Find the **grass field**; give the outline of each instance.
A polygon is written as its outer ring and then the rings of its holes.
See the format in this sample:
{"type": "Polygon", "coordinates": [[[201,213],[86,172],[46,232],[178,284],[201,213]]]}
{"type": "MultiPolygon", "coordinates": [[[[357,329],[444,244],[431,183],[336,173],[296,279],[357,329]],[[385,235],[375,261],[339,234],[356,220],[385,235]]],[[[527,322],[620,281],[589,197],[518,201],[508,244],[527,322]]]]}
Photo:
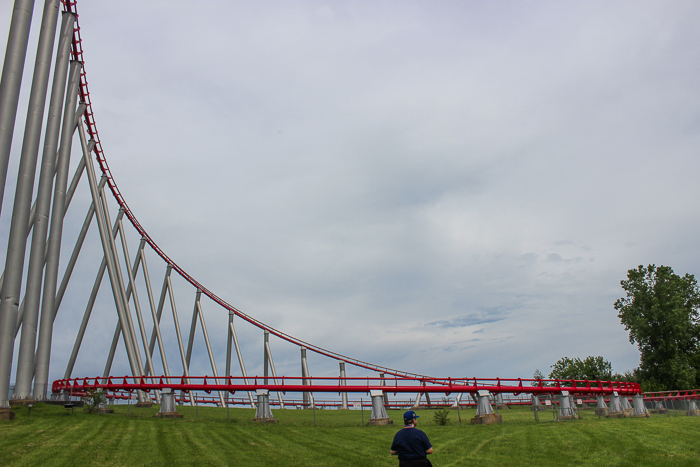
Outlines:
{"type": "MultiPolygon", "coordinates": [[[[388,411],[396,425],[380,427],[362,426],[361,411],[315,410],[316,426],[312,410],[272,410],[278,424],[260,425],[251,421],[254,415],[253,409],[231,409],[229,422],[226,409],[209,407],[177,407],[184,419],[161,419],[153,416],[160,408],[138,409],[122,405],[114,406],[115,414],[96,415],[76,408],[74,414],[60,406],[37,404],[27,417],[27,408],[16,408],[17,418],[12,421],[0,421],[0,465],[21,466],[83,465],[129,466],[140,465],[160,466],[191,465],[240,466],[398,466],[398,459],[389,456],[389,447],[394,433],[401,425],[402,411],[388,411]]],[[[698,440],[700,417],[689,417],[684,414],[656,415],[649,419],[599,419],[592,411],[582,411],[582,420],[563,422],[536,423],[528,406],[502,411],[503,424],[474,427],[467,422],[475,410],[461,410],[462,424],[458,423],[456,411],[452,411],[448,426],[435,425],[432,410],[420,410],[419,426],[427,433],[436,451],[429,457],[435,466],[501,465],[516,466],[588,465],[599,466],[616,465],[625,466],[700,465],[700,449],[698,440]]],[[[551,413],[540,412],[540,420],[551,420],[551,413]]],[[[364,411],[365,422],[370,412],[364,411]]]]}

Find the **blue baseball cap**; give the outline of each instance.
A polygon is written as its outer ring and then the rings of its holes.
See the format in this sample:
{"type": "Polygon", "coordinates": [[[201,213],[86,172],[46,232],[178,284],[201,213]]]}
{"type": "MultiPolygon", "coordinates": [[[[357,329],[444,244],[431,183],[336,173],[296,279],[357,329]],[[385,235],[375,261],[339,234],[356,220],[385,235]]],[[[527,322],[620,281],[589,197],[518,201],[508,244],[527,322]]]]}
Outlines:
{"type": "Polygon", "coordinates": [[[414,411],[410,410],[408,411],[406,411],[403,416],[404,420],[409,422],[413,420],[414,419],[419,418],[419,417],[414,411]]]}

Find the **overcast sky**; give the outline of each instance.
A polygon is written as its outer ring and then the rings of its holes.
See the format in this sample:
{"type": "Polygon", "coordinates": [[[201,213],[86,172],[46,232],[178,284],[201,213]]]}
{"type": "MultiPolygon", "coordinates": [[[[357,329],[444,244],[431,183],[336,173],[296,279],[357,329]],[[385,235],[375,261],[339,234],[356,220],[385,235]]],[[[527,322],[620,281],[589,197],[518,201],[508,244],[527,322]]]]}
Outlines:
{"type": "MultiPolygon", "coordinates": [[[[696,2],[610,1],[353,1],[124,1],[78,1],[87,76],[102,144],[118,187],[143,226],[169,256],[209,289],[247,314],[309,343],[380,365],[434,376],[531,377],[536,367],[546,374],[560,357],[604,356],[618,373],[637,367],[640,357],[612,308],[628,269],[652,263],[672,266],[678,274],[699,274],[698,211],[700,160],[700,4],[696,2]]],[[[105,288],[104,325],[91,324],[95,350],[80,360],[75,376],[101,374],[116,317],[105,288]]],[[[85,304],[84,296],[58,318],[52,376],[61,377],[85,304]]],[[[262,373],[262,333],[237,321],[249,374],[262,373]]],[[[224,367],[226,312],[204,301],[207,324],[216,348],[219,371],[224,367]]],[[[299,352],[273,339],[272,348],[279,373],[299,374],[299,352]]],[[[182,328],[189,327],[195,291],[183,287],[178,308],[182,328]]],[[[100,259],[99,243],[92,254],[80,292],[87,295],[100,259]]],[[[335,374],[338,366],[315,359],[310,373],[335,374]]],[[[165,267],[154,259],[149,265],[157,294],[165,267]]],[[[2,35],[9,26],[11,1],[3,0],[0,9],[2,35]]],[[[206,351],[200,346],[201,374],[207,371],[206,351]]],[[[173,346],[171,371],[177,372],[178,353],[173,346]]],[[[2,215],[6,227],[11,207],[6,200],[2,215]]],[[[40,8],[36,7],[33,37],[37,34],[40,8]]],[[[12,153],[15,160],[21,145],[16,135],[12,153]]],[[[139,238],[129,244],[134,255],[139,238]]]]}

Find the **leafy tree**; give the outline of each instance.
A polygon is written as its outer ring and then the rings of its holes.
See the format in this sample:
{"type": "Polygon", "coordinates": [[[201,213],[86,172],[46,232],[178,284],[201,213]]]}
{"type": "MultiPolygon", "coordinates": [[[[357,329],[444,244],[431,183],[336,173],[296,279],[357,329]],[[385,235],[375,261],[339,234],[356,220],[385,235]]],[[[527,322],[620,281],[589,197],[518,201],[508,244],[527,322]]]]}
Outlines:
{"type": "Polygon", "coordinates": [[[582,360],[578,358],[571,359],[565,356],[550,367],[553,369],[549,376],[552,379],[600,380],[610,380],[612,376],[612,365],[601,356],[594,357],[590,356],[582,360]]]}
{"type": "MultiPolygon", "coordinates": [[[[622,374],[618,373],[614,373],[611,379],[614,381],[632,382],[641,383],[639,372],[639,368],[634,368],[636,369],[626,371],[622,374]]],[[[644,388],[643,391],[647,391],[644,388]]]]}
{"type": "MultiPolygon", "coordinates": [[[[536,380],[540,379],[544,379],[545,377],[539,369],[536,369],[534,373],[532,378],[536,380]]],[[[530,386],[537,386],[540,384],[536,381],[532,381],[530,384],[532,385],[530,386]]]]}
{"type": "Polygon", "coordinates": [[[700,302],[700,290],[693,275],[677,276],[670,267],[650,265],[646,268],[641,266],[628,270],[627,279],[620,282],[627,296],[617,300],[614,306],[623,325],[629,332],[630,342],[639,345],[641,364],[639,370],[640,377],[646,389],[653,390],[688,389],[697,385],[698,367],[700,360],[698,341],[700,334],[699,312],[700,302]]]}

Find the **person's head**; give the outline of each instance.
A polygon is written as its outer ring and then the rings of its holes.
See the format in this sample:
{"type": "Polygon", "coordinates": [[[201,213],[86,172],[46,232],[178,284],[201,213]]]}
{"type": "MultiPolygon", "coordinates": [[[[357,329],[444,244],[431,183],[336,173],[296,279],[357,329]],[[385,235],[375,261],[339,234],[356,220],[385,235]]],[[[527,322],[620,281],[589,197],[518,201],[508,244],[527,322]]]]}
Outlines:
{"type": "Polygon", "coordinates": [[[404,424],[405,426],[414,425],[419,417],[414,411],[410,410],[404,413],[404,424]]]}

